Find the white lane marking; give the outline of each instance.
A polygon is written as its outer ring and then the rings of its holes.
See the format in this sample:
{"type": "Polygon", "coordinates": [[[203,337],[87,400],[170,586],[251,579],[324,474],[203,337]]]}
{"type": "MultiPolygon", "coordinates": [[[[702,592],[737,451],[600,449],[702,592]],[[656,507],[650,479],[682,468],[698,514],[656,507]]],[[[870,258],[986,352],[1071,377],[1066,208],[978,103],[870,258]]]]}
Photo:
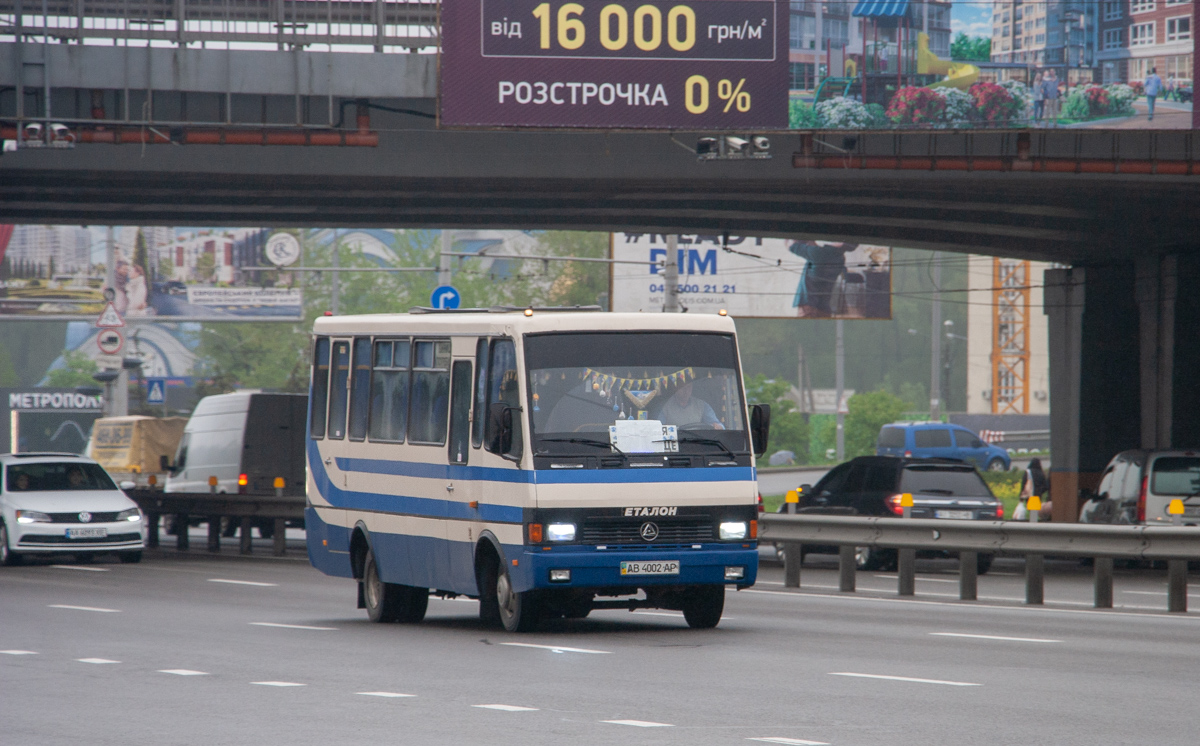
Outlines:
{"type": "Polygon", "coordinates": [[[1017,637],[975,634],[943,632],[931,632],[930,635],[935,636],[1002,641],[1029,642],[1034,643],[1058,643],[1063,641],[1055,639],[1017,637]]]}
{"type": "Polygon", "coordinates": [[[558,653],[568,652],[588,654],[611,654],[611,651],[578,648],[561,646],[514,642],[500,642],[501,645],[540,649],[547,650],[558,653]]]}
{"type": "MultiPolygon", "coordinates": [[[[953,583],[957,583],[960,581],[941,578],[932,578],[917,576],[916,575],[915,580],[929,582],[953,583]]],[[[878,578],[896,580],[898,579],[898,575],[875,574],[874,577],[878,578]]]]}
{"type": "Polygon", "coordinates": [[[156,671],[158,672],[168,674],[183,676],[199,676],[210,675],[206,672],[186,669],[164,669],[156,671]]]}
{"type": "Polygon", "coordinates": [[[107,568],[91,567],[87,566],[67,565],[56,564],[50,566],[54,568],[73,570],[95,572],[108,572],[111,571],[107,568]]]}
{"type": "Polygon", "coordinates": [[[275,587],[279,584],[274,583],[250,581],[216,578],[209,578],[208,582],[251,586],[260,587],[275,587]]]}
{"type": "MultiPolygon", "coordinates": [[[[683,619],[682,612],[661,612],[636,610],[632,612],[634,615],[645,616],[653,616],[679,619],[683,619]]],[[[722,621],[728,621],[734,619],[735,617],[724,615],[722,617],[722,621]]]]}
{"type": "Polygon", "coordinates": [[[16,656],[27,655],[35,655],[39,653],[33,651],[21,650],[17,650],[0,650],[0,654],[12,655],[16,656]]]}
{"type": "MultiPolygon", "coordinates": [[[[790,597],[797,599],[815,598],[829,600],[934,606],[964,609],[987,609],[1013,611],[1021,613],[1043,612],[1054,614],[1104,615],[1117,616],[1128,619],[1130,615],[1120,610],[1131,609],[1153,611],[1160,613],[1138,615],[1147,618],[1166,619],[1189,622],[1196,620],[1196,616],[1183,616],[1179,614],[1163,612],[1161,606],[1143,606],[1127,604],[1119,605],[1113,610],[1056,608],[1044,605],[1037,608],[1026,606],[999,605],[975,603],[961,605],[910,598],[841,594],[806,593],[793,591],[775,591],[748,589],[742,593],[790,597]]],[[[1093,606],[1085,602],[1071,602],[1051,601],[1047,603],[1070,604],[1093,606]]],[[[1007,599],[980,596],[980,600],[1002,600],[1023,601],[1023,599],[1007,599]]],[[[924,593],[923,596],[943,596],[957,598],[957,594],[946,594],[924,593]]],[[[806,585],[805,588],[822,587],[826,586],[806,585]]]]}
{"type": "Polygon", "coordinates": [[[402,698],[415,697],[416,695],[411,694],[377,691],[379,692],[357,692],[358,695],[388,698],[402,698]]]}
{"type": "Polygon", "coordinates": [[[120,661],[100,658],[82,658],[76,660],[80,662],[92,664],[113,664],[120,663],[120,661]]]}
{"type": "Polygon", "coordinates": [[[981,684],[975,683],[907,677],[847,672],[830,672],[830,675],[849,677],[906,682],[966,687],[982,686],[981,684]]]}
{"type": "Polygon", "coordinates": [[[278,623],[260,622],[253,622],[249,625],[277,628],[326,631],[336,631],[337,628],[317,626],[298,625],[278,623]]]}
{"type": "MultiPolygon", "coordinates": [[[[1168,595],[1168,591],[1144,591],[1122,590],[1121,593],[1143,595],[1164,596],[1168,595]]],[[[1189,593],[1189,597],[1200,597],[1200,593],[1189,593]]]]}
{"type": "Polygon", "coordinates": [[[826,742],[821,742],[806,740],[781,737],[763,737],[761,738],[748,738],[745,740],[778,744],[784,744],[788,746],[831,746],[826,742]]]}
{"type": "Polygon", "coordinates": [[[56,604],[52,604],[48,607],[53,608],[87,611],[107,613],[119,613],[119,610],[104,608],[69,605],[56,604]]]}
{"type": "Polygon", "coordinates": [[[260,681],[258,682],[249,682],[254,685],[277,687],[302,687],[307,685],[302,683],[275,681],[260,681]]]}
{"type": "Polygon", "coordinates": [[[661,727],[674,727],[673,724],[660,723],[656,722],[635,720],[606,720],[600,722],[646,728],[661,727]]]}
{"type": "Polygon", "coordinates": [[[480,704],[471,706],[478,708],[511,712],[536,711],[538,708],[501,704],[480,704]]]}

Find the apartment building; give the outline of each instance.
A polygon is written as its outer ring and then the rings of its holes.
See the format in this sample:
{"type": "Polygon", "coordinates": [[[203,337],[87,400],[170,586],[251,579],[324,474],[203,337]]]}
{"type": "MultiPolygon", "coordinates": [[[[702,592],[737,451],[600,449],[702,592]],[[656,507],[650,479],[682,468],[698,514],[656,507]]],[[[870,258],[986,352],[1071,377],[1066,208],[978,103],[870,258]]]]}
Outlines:
{"type": "Polygon", "coordinates": [[[1101,0],[1099,27],[1100,46],[1097,55],[1100,78],[1105,83],[1144,80],[1152,68],[1156,68],[1164,82],[1171,77],[1182,80],[1191,80],[1193,72],[1193,2],[1178,0],[1101,0]]]}
{"type": "Polygon", "coordinates": [[[993,4],[992,61],[1002,63],[1022,63],[1031,68],[1054,68],[1059,78],[1073,84],[1093,81],[1099,30],[1097,4],[1086,0],[1048,0],[1044,2],[1030,2],[1023,0],[998,0],[993,4]]]}

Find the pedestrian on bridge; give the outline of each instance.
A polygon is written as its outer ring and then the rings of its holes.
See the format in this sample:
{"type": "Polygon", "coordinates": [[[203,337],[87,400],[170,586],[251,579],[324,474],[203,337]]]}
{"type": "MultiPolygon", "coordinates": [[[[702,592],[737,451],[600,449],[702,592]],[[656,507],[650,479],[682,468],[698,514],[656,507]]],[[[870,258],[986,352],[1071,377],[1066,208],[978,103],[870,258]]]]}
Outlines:
{"type": "Polygon", "coordinates": [[[1162,79],[1158,76],[1156,68],[1151,68],[1150,74],[1146,78],[1144,82],[1144,92],[1146,96],[1148,104],[1148,120],[1152,121],[1154,118],[1155,102],[1163,87],[1162,79]]]}
{"type": "Polygon", "coordinates": [[[1049,518],[1050,507],[1049,500],[1049,482],[1039,458],[1034,457],[1030,462],[1022,477],[1019,504],[1014,512],[1013,520],[1029,520],[1027,505],[1029,498],[1035,495],[1039,497],[1043,505],[1042,510],[1039,514],[1039,520],[1045,520],[1049,518]]]}

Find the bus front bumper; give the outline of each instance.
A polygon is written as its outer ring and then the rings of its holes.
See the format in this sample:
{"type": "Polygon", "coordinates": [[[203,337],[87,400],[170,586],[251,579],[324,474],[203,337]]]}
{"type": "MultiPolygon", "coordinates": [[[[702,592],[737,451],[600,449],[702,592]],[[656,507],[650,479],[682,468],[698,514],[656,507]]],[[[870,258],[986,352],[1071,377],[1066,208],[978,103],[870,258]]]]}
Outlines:
{"type": "Polygon", "coordinates": [[[757,543],[736,544],[709,544],[693,547],[647,549],[640,547],[624,550],[618,546],[602,549],[574,546],[550,547],[527,546],[509,548],[507,560],[510,577],[516,591],[557,588],[635,591],[639,588],[662,586],[730,584],[745,587],[755,584],[758,564],[757,543]],[[647,569],[651,574],[633,574],[647,569]]]}

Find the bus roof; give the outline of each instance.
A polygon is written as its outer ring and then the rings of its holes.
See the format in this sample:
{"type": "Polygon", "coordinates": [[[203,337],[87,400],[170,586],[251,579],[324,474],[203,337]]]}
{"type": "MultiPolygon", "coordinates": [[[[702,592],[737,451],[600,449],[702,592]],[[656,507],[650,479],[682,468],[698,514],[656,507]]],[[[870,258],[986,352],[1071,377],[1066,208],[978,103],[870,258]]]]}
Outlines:
{"type": "Polygon", "coordinates": [[[418,333],[441,334],[522,334],[562,331],[677,331],[735,333],[733,318],[712,314],[615,313],[535,311],[529,317],[522,311],[483,313],[403,313],[318,317],[314,324],[314,334],[418,333]]]}

